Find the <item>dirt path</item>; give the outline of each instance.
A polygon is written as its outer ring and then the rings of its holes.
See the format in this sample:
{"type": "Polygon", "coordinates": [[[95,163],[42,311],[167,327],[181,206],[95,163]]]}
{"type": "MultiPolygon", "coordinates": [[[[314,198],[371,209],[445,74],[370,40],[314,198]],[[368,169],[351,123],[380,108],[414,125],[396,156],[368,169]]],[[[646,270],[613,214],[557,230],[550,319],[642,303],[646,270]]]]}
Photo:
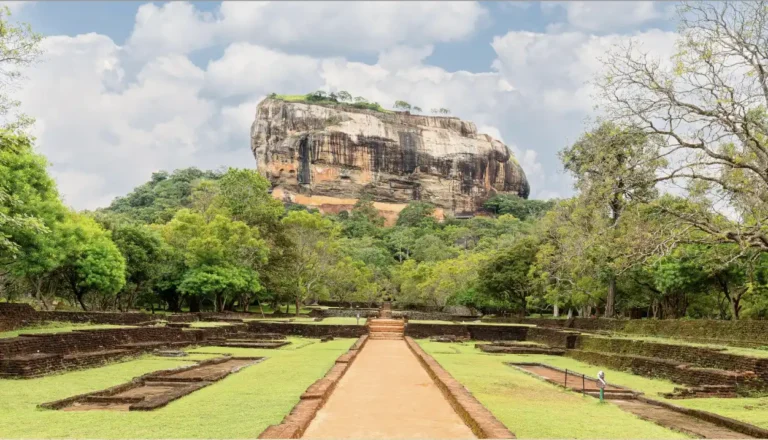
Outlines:
{"type": "Polygon", "coordinates": [[[730,439],[741,438],[753,438],[746,435],[715,424],[661,407],[636,400],[611,400],[610,402],[615,404],[624,410],[632,413],[643,419],[651,421],[660,425],[690,434],[698,438],[730,439]]]}
{"type": "Polygon", "coordinates": [[[457,415],[403,340],[369,340],[327,401],[305,432],[303,438],[356,438],[363,439],[386,438],[401,439],[432,438],[448,439],[453,438],[476,438],[472,432],[457,415]]]}

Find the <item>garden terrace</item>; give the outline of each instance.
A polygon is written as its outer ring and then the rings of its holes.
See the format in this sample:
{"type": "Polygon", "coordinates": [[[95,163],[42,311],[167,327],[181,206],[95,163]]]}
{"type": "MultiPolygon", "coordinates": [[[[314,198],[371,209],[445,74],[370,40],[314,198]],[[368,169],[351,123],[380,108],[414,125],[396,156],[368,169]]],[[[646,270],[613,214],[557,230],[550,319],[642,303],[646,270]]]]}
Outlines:
{"type": "Polygon", "coordinates": [[[579,335],[576,345],[577,350],[568,351],[566,355],[588,362],[627,370],[639,374],[654,377],[663,377],[681,384],[694,386],[711,385],[721,385],[764,389],[768,387],[768,358],[739,355],[726,352],[724,348],[719,349],[666,342],[653,342],[623,338],[615,338],[585,335],[579,335]]]}

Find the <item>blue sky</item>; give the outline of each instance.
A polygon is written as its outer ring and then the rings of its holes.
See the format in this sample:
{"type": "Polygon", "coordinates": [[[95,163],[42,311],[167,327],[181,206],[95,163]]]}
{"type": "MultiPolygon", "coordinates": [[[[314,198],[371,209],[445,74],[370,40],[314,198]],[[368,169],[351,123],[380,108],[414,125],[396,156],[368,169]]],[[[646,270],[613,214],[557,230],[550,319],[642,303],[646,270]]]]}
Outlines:
{"type": "Polygon", "coordinates": [[[448,107],[458,116],[474,121],[481,130],[502,139],[516,155],[530,177],[533,198],[563,197],[572,194],[570,179],[562,173],[556,152],[575,140],[596,115],[590,82],[600,71],[597,55],[630,37],[639,40],[649,52],[663,58],[670,55],[676,36],[672,2],[463,2],[453,3],[381,2],[239,3],[197,2],[54,2],[9,3],[16,19],[28,22],[45,37],[46,57],[29,72],[26,85],[19,93],[25,111],[38,119],[34,129],[40,150],[50,158],[54,175],[66,200],[76,208],[96,208],[147,180],[153,170],[191,167],[254,166],[249,147],[249,130],[257,102],[269,92],[300,93],[321,88],[329,90],[346,89],[389,105],[402,97],[425,108],[448,107]]]}

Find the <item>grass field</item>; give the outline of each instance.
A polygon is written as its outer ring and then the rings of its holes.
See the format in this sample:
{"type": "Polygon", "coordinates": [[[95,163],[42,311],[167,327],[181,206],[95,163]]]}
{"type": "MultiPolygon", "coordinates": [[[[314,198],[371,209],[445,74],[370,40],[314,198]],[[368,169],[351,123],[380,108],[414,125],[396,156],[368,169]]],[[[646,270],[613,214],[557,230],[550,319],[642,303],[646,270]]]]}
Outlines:
{"type": "MultiPolygon", "coordinates": [[[[20,380],[0,380],[0,438],[255,438],[269,425],[279,423],[297,402],[302,392],[333,365],[336,358],[351,346],[353,339],[338,339],[322,344],[314,340],[292,338],[293,344],[278,350],[243,349],[224,347],[202,347],[190,351],[194,353],[228,353],[252,356],[268,356],[267,360],[232,375],[219,382],[171,403],[166,407],[148,412],[86,411],[70,412],[37,409],[36,404],[101,389],[121,383],[148,372],[189,364],[188,358],[170,359],[146,356],[135,360],[92,369],[70,372],[36,379],[20,380]]],[[[196,354],[195,358],[210,357],[212,354],[196,354]]]]}
{"type": "MultiPolygon", "coordinates": [[[[573,360],[552,356],[492,355],[481,352],[474,348],[474,344],[449,344],[419,340],[419,344],[440,363],[443,367],[472,392],[475,397],[482,403],[519,438],[686,438],[685,435],[642,420],[609,403],[602,404],[596,399],[561,389],[503,364],[514,360],[539,361],[555,365],[560,362],[573,360]]],[[[607,380],[619,383],[619,375],[606,370],[607,380]]],[[[580,364],[585,373],[594,373],[595,367],[580,364]]],[[[668,389],[672,385],[661,384],[658,388],[668,389]]],[[[621,377],[625,380],[629,381],[629,377],[621,377]]]]}
{"type": "Polygon", "coordinates": [[[126,328],[131,326],[100,324],[78,323],[52,321],[10,331],[0,332],[0,338],[11,338],[16,337],[20,334],[32,334],[55,333],[69,332],[74,330],[87,329],[98,329],[121,328],[126,328]]]}
{"type": "MultiPolygon", "coordinates": [[[[483,364],[499,365],[490,375],[502,374],[505,378],[509,373],[500,371],[513,368],[501,364],[505,362],[539,362],[594,377],[599,370],[603,370],[609,383],[625,386],[644,393],[649,398],[666,401],[676,405],[710,412],[738,420],[768,429],[768,397],[742,398],[704,398],[673,400],[661,397],[659,393],[671,392],[676,385],[670,381],[659,379],[652,379],[608,368],[588,364],[567,357],[540,355],[520,355],[483,353],[474,348],[474,343],[458,344],[435,343],[418,341],[426,350],[436,352],[432,355],[453,374],[448,365],[452,363],[454,358],[466,358],[457,364],[461,365],[465,362],[483,364]],[[450,354],[461,354],[461,356],[446,356],[450,354]],[[488,357],[495,361],[487,361],[488,357]]],[[[471,390],[470,384],[454,375],[471,390]]],[[[552,386],[541,382],[542,385],[552,386]]],[[[479,376],[476,380],[482,380],[479,376]]]]}

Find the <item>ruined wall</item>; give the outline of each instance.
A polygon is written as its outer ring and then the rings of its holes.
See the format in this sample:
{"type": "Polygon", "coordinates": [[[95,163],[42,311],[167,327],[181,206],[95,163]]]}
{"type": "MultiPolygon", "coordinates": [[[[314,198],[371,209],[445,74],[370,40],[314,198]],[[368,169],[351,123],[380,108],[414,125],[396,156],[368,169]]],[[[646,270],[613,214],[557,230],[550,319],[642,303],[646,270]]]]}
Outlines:
{"type": "Polygon", "coordinates": [[[266,99],[259,104],[251,132],[252,146],[259,170],[270,179],[274,187],[273,196],[293,202],[314,206],[324,212],[337,212],[350,209],[362,193],[372,196],[376,206],[391,222],[410,200],[421,200],[433,203],[439,208],[437,215],[472,213],[480,209],[486,199],[499,192],[508,192],[528,197],[529,185],[522,169],[505,145],[487,135],[478,133],[473,123],[450,117],[420,116],[394,112],[384,113],[338,106],[328,106],[266,99]]]}

